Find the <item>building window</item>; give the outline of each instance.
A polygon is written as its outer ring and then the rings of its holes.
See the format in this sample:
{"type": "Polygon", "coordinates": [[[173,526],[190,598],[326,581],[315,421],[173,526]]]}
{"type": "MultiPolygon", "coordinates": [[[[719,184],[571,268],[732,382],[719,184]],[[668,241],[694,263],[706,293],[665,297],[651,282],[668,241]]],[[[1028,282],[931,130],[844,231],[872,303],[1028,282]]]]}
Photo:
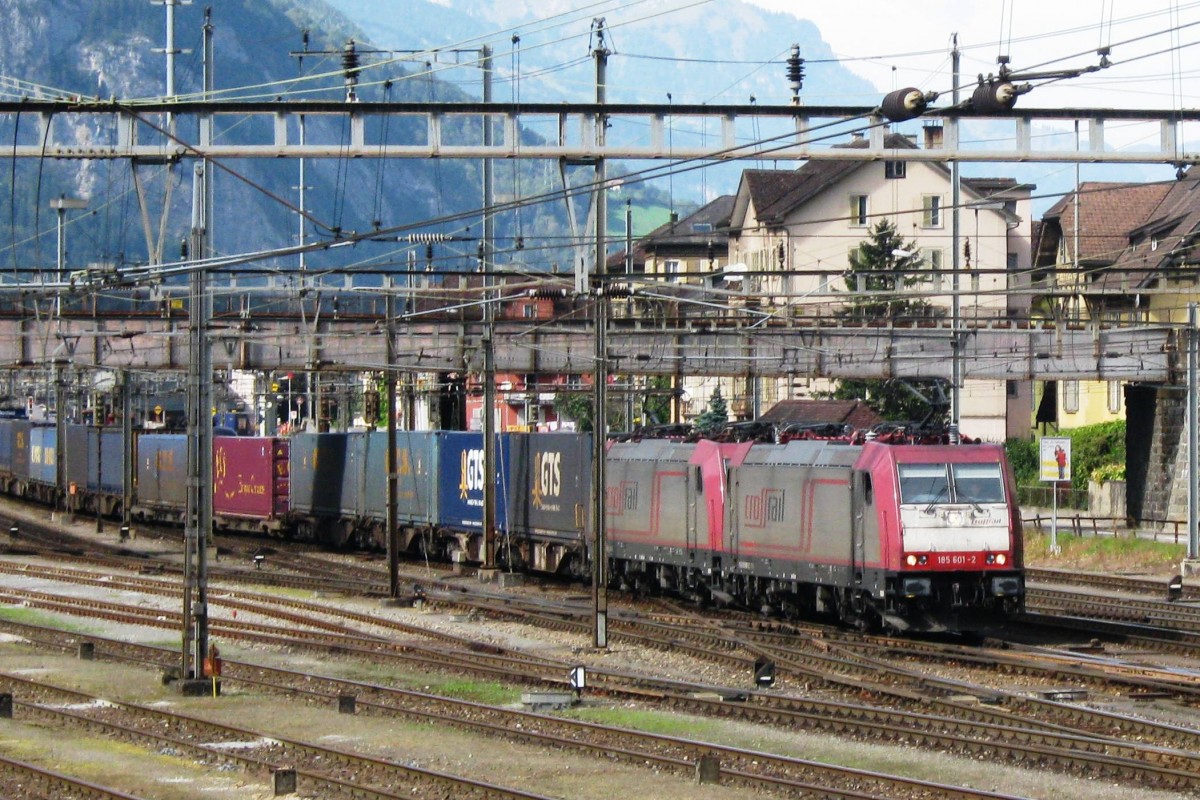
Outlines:
{"type": "Polygon", "coordinates": [[[865,194],[856,194],[850,196],[850,227],[864,227],[868,225],[869,207],[869,196],[865,194]]]}
{"type": "Polygon", "coordinates": [[[906,162],[902,161],[885,161],[885,179],[902,179],[906,177],[906,162]]]}
{"type": "Polygon", "coordinates": [[[1075,380],[1063,381],[1063,405],[1065,413],[1077,413],[1079,410],[1079,381],[1075,380]]]}
{"type": "Polygon", "coordinates": [[[666,276],[667,282],[679,282],[682,271],[682,261],[675,259],[668,259],[663,262],[663,270],[666,276]]]}
{"type": "Polygon", "coordinates": [[[534,319],[537,315],[537,308],[536,304],[525,304],[523,307],[523,318],[528,319],[534,319]]]}
{"type": "Polygon", "coordinates": [[[929,278],[935,288],[940,288],[942,283],[944,263],[943,260],[943,250],[940,248],[921,248],[921,255],[925,269],[929,270],[929,278]]]}
{"type": "Polygon", "coordinates": [[[1110,380],[1108,383],[1108,410],[1112,413],[1120,413],[1122,405],[1122,393],[1121,382],[1117,380],[1110,380]]]}
{"type": "Polygon", "coordinates": [[[1006,380],[1006,393],[1008,398],[1017,398],[1019,395],[1019,386],[1017,381],[1013,380],[1006,380]]]}
{"type": "Polygon", "coordinates": [[[926,228],[939,228],[943,226],[942,217],[942,199],[940,195],[924,195],[922,198],[922,226],[926,228]]]}

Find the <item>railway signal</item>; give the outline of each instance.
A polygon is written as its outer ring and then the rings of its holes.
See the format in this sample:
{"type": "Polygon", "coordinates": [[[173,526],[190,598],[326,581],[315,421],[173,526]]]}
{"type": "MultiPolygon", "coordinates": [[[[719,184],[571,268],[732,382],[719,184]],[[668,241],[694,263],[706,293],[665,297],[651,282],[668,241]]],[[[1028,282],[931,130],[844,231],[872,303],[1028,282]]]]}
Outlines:
{"type": "Polygon", "coordinates": [[[755,685],[761,689],[767,689],[774,686],[776,677],[776,666],[774,662],[768,659],[760,657],[755,662],[753,675],[755,685]]]}

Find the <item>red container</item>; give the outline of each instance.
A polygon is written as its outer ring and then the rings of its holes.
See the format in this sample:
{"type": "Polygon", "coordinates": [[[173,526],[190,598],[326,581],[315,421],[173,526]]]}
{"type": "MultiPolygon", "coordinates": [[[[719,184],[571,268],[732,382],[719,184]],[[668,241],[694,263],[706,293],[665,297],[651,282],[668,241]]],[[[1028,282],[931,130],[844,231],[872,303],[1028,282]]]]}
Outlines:
{"type": "Polygon", "coordinates": [[[229,518],[270,520],[287,511],[287,443],[272,437],[215,437],[213,457],[213,502],[214,514],[229,518]],[[280,451],[284,453],[282,460],[284,475],[279,475],[280,451]]]}

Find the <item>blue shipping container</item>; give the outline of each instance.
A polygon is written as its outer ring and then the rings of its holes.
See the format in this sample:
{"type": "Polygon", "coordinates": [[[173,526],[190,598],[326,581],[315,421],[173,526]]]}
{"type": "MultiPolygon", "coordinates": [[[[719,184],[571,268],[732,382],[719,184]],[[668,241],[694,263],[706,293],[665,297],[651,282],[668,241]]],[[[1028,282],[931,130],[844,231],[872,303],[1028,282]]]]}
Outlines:
{"type": "MultiPolygon", "coordinates": [[[[483,466],[484,456],[482,434],[477,432],[443,432],[437,432],[438,506],[438,521],[441,526],[454,530],[482,530],[483,496],[485,475],[483,466]]],[[[495,485],[496,525],[498,531],[507,530],[507,517],[505,483],[501,476],[507,475],[507,441],[497,434],[496,457],[496,473],[491,477],[495,485]]]]}
{"type": "Polygon", "coordinates": [[[30,441],[30,458],[29,465],[31,481],[53,486],[57,486],[57,428],[49,426],[39,426],[32,429],[30,441]]]}

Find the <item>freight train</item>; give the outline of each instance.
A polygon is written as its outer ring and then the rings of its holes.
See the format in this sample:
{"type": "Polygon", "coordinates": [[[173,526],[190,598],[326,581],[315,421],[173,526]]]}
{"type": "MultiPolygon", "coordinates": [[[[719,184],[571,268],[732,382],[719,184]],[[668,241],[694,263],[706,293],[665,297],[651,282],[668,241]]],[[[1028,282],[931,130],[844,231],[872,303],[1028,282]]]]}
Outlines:
{"type": "MultiPolygon", "coordinates": [[[[1001,447],[981,444],[895,444],[798,439],[784,443],[643,439],[606,443],[606,554],[613,586],[648,593],[665,593],[791,616],[830,615],[855,626],[906,631],[976,630],[1024,608],[1022,527],[1014,484],[1001,447]]],[[[589,520],[592,441],[586,434],[510,433],[496,435],[495,475],[484,474],[482,435],[468,432],[401,432],[396,432],[397,518],[401,550],[462,563],[482,560],[483,486],[490,479],[496,488],[497,560],[503,566],[587,579],[594,546],[589,520]]],[[[385,545],[387,433],[349,432],[270,437],[214,437],[213,471],[214,524],[220,528],[348,546],[381,548],[385,545]]],[[[0,419],[0,491],[45,502],[68,502],[81,513],[120,513],[126,450],[134,454],[132,516],[135,521],[182,522],[186,497],[186,436],[141,432],[127,448],[119,430],[67,424],[61,455],[56,427],[0,419]]]]}

